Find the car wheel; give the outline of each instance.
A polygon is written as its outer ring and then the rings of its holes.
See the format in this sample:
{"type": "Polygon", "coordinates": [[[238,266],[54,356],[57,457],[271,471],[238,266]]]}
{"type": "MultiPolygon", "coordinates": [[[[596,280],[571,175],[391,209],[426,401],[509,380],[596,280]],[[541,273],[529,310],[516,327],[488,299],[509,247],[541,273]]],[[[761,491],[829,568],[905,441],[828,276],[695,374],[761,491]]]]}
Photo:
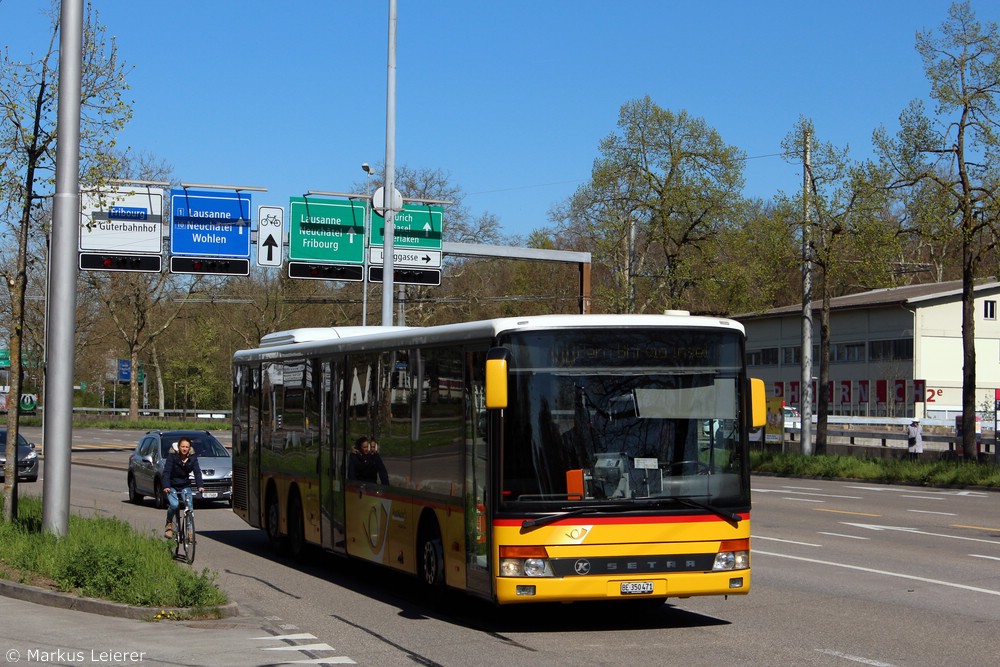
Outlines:
{"type": "Polygon", "coordinates": [[[155,479],[153,493],[154,493],[155,507],[162,510],[167,508],[167,500],[162,488],[162,484],[159,479],[155,479]]]}
{"type": "Polygon", "coordinates": [[[128,475],[128,497],[130,502],[134,504],[141,504],[143,499],[143,495],[137,492],[135,479],[133,475],[128,475]]]}

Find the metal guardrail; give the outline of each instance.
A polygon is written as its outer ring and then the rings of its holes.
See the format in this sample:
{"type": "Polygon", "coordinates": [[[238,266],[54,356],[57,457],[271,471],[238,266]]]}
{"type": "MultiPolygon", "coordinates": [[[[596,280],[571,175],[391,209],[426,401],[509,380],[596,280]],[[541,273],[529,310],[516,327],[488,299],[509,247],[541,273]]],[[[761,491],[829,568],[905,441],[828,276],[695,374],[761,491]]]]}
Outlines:
{"type": "MultiPolygon", "coordinates": [[[[906,430],[894,431],[827,428],[827,453],[859,454],[863,456],[892,456],[905,454],[908,449],[906,430]]],[[[962,444],[952,429],[950,433],[924,433],[923,438],[925,454],[940,458],[963,457],[962,444]]],[[[981,462],[1000,461],[1000,452],[997,448],[995,433],[977,435],[977,457],[981,462]]],[[[788,427],[784,432],[785,444],[793,445],[797,449],[801,444],[799,427],[788,427]]],[[[767,443],[774,447],[779,443],[767,443]]],[[[812,433],[815,439],[815,427],[812,433]]]]}

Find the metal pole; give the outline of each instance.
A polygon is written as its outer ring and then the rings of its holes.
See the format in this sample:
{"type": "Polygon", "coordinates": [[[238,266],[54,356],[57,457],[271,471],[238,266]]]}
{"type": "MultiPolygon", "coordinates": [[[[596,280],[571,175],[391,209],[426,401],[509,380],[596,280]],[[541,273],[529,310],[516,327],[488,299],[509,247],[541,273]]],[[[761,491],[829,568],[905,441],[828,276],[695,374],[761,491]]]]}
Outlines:
{"type": "Polygon", "coordinates": [[[60,52],[56,173],[56,188],[54,197],[51,263],[47,309],[51,320],[46,330],[47,359],[43,424],[45,455],[45,472],[43,484],[43,531],[62,537],[68,532],[72,430],[73,384],[76,321],[77,243],[80,209],[79,193],[83,12],[83,0],[63,0],[60,11],[60,52]]]}
{"type": "Polygon", "coordinates": [[[389,0],[387,76],[385,182],[384,186],[385,218],[383,263],[383,285],[382,326],[389,326],[393,325],[393,306],[394,236],[395,178],[394,174],[395,164],[396,59],[397,0],[389,0]]]}
{"type": "Polygon", "coordinates": [[[363,300],[362,327],[367,326],[368,290],[368,242],[372,221],[372,212],[371,171],[367,163],[364,163],[363,168],[367,176],[367,181],[364,220],[364,238],[363,275],[363,300]]]}
{"type": "Polygon", "coordinates": [[[810,208],[811,133],[807,130],[804,134],[803,202],[802,256],[803,262],[802,335],[801,364],[801,406],[800,413],[801,421],[800,432],[802,455],[813,455],[812,431],[811,427],[812,415],[812,308],[811,249],[810,208]]]}

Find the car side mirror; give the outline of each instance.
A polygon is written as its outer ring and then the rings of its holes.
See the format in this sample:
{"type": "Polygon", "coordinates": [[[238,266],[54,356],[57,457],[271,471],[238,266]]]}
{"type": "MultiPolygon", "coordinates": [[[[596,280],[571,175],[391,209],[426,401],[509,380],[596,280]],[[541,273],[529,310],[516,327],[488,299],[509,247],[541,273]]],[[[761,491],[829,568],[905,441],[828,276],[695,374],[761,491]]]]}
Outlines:
{"type": "Polygon", "coordinates": [[[144,462],[152,464],[153,463],[153,459],[151,455],[145,455],[141,458],[144,462]]]}

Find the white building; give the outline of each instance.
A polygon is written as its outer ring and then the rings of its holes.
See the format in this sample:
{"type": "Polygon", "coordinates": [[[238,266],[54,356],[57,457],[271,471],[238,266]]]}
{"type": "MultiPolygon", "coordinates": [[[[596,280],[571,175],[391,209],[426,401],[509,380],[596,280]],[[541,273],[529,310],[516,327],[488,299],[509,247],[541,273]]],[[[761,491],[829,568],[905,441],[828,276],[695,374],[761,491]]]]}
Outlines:
{"type": "MultiPolygon", "coordinates": [[[[829,383],[830,413],[836,415],[919,417],[950,419],[961,412],[963,363],[961,281],[878,290],[831,299],[830,330],[831,334],[829,383]]],[[[763,379],[772,395],[782,397],[789,406],[800,404],[801,366],[802,306],[775,308],[764,313],[736,317],[747,329],[747,356],[751,375],[763,379]]],[[[1000,325],[997,302],[1000,297],[1000,282],[981,283],[975,288],[976,402],[978,413],[992,422],[996,389],[1000,387],[1000,325]]],[[[820,301],[813,301],[813,406],[816,410],[816,378],[819,374],[820,301]]]]}

